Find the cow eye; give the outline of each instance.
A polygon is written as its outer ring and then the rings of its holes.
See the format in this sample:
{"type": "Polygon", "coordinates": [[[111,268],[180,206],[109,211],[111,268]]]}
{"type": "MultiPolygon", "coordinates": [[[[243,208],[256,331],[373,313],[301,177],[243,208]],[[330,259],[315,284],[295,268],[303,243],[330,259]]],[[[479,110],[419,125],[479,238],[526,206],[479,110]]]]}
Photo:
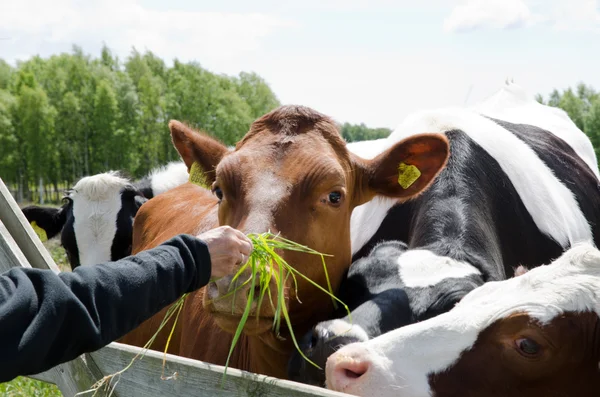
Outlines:
{"type": "Polygon", "coordinates": [[[342,197],[342,193],[338,191],[334,191],[334,192],[329,193],[328,198],[329,202],[334,205],[339,205],[342,197]]]}
{"type": "Polygon", "coordinates": [[[216,186],[215,186],[212,191],[219,200],[222,200],[223,198],[223,193],[220,187],[216,186]]]}
{"type": "Polygon", "coordinates": [[[524,355],[529,357],[538,355],[541,351],[541,347],[538,343],[531,339],[527,338],[520,338],[515,341],[517,347],[519,352],[524,355]]]}

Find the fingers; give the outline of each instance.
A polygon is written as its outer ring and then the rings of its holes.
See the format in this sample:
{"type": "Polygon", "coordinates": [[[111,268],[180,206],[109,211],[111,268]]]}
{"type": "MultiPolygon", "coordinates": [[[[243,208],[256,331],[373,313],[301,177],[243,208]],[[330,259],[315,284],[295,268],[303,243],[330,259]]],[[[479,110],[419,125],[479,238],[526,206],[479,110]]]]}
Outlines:
{"type": "Polygon", "coordinates": [[[253,247],[252,242],[246,235],[239,230],[237,229],[233,229],[234,232],[244,245],[247,246],[248,251],[243,253],[247,255],[249,254],[253,247]]]}
{"type": "Polygon", "coordinates": [[[247,258],[251,253],[253,249],[253,245],[251,240],[243,233],[240,230],[226,226],[228,232],[232,233],[238,241],[238,248],[241,253],[247,258]]]}

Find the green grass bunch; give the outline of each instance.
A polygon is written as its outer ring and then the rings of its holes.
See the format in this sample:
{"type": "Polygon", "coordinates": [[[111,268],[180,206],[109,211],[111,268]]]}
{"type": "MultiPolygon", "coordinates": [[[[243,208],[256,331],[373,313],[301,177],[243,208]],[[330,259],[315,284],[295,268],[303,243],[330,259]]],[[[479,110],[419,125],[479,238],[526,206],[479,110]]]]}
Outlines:
{"type": "Polygon", "coordinates": [[[335,308],[339,302],[351,316],[347,305],[335,296],[332,289],[325,260],[326,254],[320,253],[308,247],[269,232],[261,234],[252,234],[248,235],[253,244],[253,250],[248,260],[237,272],[232,279],[232,284],[245,274],[249,274],[248,278],[231,292],[234,293],[245,285],[250,284],[249,292],[246,306],[234,335],[226,363],[224,376],[228,367],[230,358],[240,337],[244,327],[250,315],[255,298],[257,298],[256,316],[258,316],[266,295],[274,313],[273,328],[276,335],[280,337],[281,321],[285,321],[294,345],[303,358],[319,369],[320,367],[305,356],[299,347],[293,329],[285,301],[284,287],[291,278],[297,300],[301,303],[297,289],[297,277],[301,278],[325,293],[332,299],[335,308]],[[276,252],[279,250],[295,251],[320,256],[327,284],[327,289],[314,282],[289,264],[276,252]],[[273,297],[269,285],[274,280],[278,296],[273,297]],[[258,297],[255,296],[256,291],[260,291],[258,297]],[[258,284],[259,288],[255,288],[258,284]]]}

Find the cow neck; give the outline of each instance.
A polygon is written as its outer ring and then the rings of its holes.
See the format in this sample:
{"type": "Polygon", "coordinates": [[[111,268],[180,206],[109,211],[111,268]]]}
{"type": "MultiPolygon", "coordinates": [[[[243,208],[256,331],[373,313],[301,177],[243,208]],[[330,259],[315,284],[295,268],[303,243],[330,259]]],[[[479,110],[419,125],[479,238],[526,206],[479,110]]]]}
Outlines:
{"type": "Polygon", "coordinates": [[[499,241],[493,228],[491,219],[486,220],[488,214],[482,214],[480,210],[471,206],[460,197],[449,196],[444,198],[441,197],[426,201],[417,209],[408,243],[410,249],[423,249],[428,250],[439,256],[446,256],[458,261],[465,262],[480,270],[486,280],[499,280],[505,278],[499,241]]]}
{"type": "Polygon", "coordinates": [[[481,271],[486,281],[500,280],[512,275],[518,265],[533,267],[546,263],[552,258],[560,255],[562,248],[553,240],[540,232],[513,185],[496,160],[461,131],[448,131],[451,144],[451,154],[447,165],[429,190],[408,205],[410,224],[408,235],[409,248],[427,248],[438,255],[446,256],[469,263],[481,271]]]}

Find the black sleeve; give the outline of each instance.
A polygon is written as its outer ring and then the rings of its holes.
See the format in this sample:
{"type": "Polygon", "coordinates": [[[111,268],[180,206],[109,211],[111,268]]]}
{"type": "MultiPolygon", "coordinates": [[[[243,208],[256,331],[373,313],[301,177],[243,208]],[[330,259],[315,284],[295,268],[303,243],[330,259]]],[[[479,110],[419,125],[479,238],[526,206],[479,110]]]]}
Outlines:
{"type": "Polygon", "coordinates": [[[82,353],[96,350],[121,337],[185,293],[190,292],[207,284],[210,278],[211,268],[210,258],[206,244],[192,236],[180,235],[157,247],[117,261],[93,266],[80,266],[73,271],[56,274],[49,270],[14,268],[0,276],[0,382],[7,381],[19,375],[27,375],[42,372],[56,365],[73,359],[82,353]]]}

